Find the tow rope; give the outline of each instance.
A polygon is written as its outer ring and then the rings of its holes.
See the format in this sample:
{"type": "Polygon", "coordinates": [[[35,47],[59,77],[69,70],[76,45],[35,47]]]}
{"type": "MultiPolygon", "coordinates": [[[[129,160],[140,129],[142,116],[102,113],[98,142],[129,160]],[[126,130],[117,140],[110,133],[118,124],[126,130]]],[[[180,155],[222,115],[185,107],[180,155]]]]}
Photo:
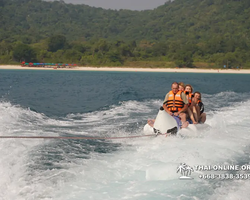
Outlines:
{"type": "Polygon", "coordinates": [[[66,139],[83,140],[110,140],[123,139],[136,138],[149,137],[161,135],[167,135],[165,134],[150,134],[148,135],[143,135],[135,136],[137,135],[132,136],[116,137],[94,137],[78,136],[74,137],[62,136],[0,136],[0,139],[61,139],[66,140],[66,139]]]}
{"type": "Polygon", "coordinates": [[[139,138],[146,137],[150,137],[154,136],[156,137],[160,135],[165,135],[166,137],[170,135],[176,135],[177,133],[177,127],[175,127],[173,128],[168,130],[167,133],[164,134],[162,133],[158,130],[154,128],[153,127],[154,133],[155,134],[141,135],[126,136],[116,137],[96,137],[78,136],[71,136],[73,137],[65,136],[0,136],[0,139],[62,139],[66,140],[70,139],[79,140],[109,140],[124,139],[139,138]]]}

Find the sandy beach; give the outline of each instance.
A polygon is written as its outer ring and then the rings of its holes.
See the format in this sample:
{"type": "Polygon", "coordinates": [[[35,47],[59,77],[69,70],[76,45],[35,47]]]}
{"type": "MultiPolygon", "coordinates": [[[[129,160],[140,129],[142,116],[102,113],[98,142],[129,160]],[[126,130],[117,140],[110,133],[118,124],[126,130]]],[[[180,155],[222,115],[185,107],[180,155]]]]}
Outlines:
{"type": "Polygon", "coordinates": [[[241,74],[250,74],[250,69],[239,69],[241,70],[235,69],[203,69],[183,68],[136,68],[116,67],[88,67],[84,66],[82,67],[62,68],[58,68],[56,69],[52,68],[32,67],[24,67],[17,65],[0,65],[0,69],[6,69],[25,70],[63,70],[67,71],[68,70],[73,71],[71,70],[88,71],[115,71],[134,72],[164,72],[183,73],[222,73],[241,74]]]}

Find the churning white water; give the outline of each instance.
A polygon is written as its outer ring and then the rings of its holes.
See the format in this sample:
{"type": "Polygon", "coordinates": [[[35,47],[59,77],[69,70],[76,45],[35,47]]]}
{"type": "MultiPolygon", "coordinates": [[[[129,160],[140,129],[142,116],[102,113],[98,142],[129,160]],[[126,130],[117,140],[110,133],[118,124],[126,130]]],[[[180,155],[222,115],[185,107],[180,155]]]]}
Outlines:
{"type": "MultiPolygon", "coordinates": [[[[234,103],[233,98],[231,102],[225,101],[230,96],[237,96],[231,92],[224,92],[216,95],[204,95],[204,100],[207,117],[207,123],[210,127],[191,137],[163,137],[165,136],[107,141],[100,140],[96,141],[25,139],[0,139],[0,199],[6,200],[15,199],[25,200],[38,199],[73,200],[104,199],[108,200],[129,199],[149,199],[247,199],[250,194],[248,189],[250,185],[249,180],[210,180],[200,179],[198,175],[212,172],[196,171],[192,173],[193,180],[179,180],[180,175],[175,171],[181,162],[191,166],[200,165],[240,165],[249,164],[250,146],[250,113],[248,109],[250,101],[234,103]]],[[[0,136],[8,135],[71,136],[79,135],[98,136],[120,136],[143,135],[143,128],[148,118],[154,118],[162,102],[158,100],[141,102],[135,101],[122,102],[117,106],[113,106],[105,110],[88,113],[70,114],[64,118],[56,119],[49,118],[42,114],[5,102],[0,102],[0,136]]]]}

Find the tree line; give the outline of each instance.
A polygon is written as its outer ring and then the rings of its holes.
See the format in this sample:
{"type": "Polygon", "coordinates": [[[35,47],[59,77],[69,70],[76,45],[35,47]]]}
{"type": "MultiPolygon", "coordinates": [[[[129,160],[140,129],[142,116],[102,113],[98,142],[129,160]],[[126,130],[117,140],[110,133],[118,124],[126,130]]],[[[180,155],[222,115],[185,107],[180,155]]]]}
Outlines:
{"type": "Polygon", "coordinates": [[[245,0],[176,0],[172,2],[168,2],[154,10],[141,11],[119,10],[108,10],[81,5],[66,4],[62,1],[48,2],[37,0],[1,0],[0,5],[0,63],[13,63],[22,61],[31,62],[76,63],[80,65],[107,66],[121,66],[130,63],[150,62],[153,67],[160,64],[168,63],[167,67],[200,67],[204,66],[215,67],[221,67],[225,65],[229,67],[250,67],[250,54],[249,28],[250,20],[247,15],[250,11],[250,2],[245,0]]]}

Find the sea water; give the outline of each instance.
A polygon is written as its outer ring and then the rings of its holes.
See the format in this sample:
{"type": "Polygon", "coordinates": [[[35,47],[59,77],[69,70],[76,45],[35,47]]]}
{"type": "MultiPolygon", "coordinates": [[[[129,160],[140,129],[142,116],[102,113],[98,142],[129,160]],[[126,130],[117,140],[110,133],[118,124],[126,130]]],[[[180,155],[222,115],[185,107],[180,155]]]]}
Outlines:
{"type": "MultiPolygon", "coordinates": [[[[155,118],[166,94],[174,81],[192,85],[195,91],[200,91],[207,115],[207,123],[210,127],[190,137],[145,137],[133,139],[99,140],[21,139],[0,139],[0,199],[7,200],[17,199],[22,200],[44,199],[67,200],[86,200],[90,199],[99,200],[134,199],[138,200],[173,199],[248,199],[250,193],[249,189],[250,184],[249,180],[237,180],[201,179],[199,175],[209,173],[213,175],[214,171],[195,171],[191,173],[192,180],[180,180],[176,169],[182,162],[190,166],[212,166],[249,165],[250,147],[250,88],[250,75],[218,74],[119,72],[50,71],[36,70],[0,70],[0,136],[59,136],[123,137],[137,135],[143,135],[143,128],[148,119],[155,118]]],[[[223,171],[215,173],[250,173],[246,171],[223,171]]]]}

